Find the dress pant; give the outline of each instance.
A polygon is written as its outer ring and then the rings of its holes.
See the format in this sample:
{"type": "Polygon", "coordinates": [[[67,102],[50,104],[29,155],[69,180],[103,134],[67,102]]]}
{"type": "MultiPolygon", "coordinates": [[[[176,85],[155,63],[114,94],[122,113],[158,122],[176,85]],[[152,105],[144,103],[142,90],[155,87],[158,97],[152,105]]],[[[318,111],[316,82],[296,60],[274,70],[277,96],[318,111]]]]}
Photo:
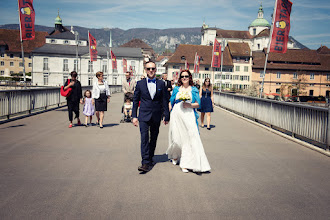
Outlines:
{"type": "Polygon", "coordinates": [[[75,114],[75,118],[79,118],[79,102],[77,102],[67,101],[67,102],[68,109],[69,121],[73,121],[73,111],[75,114]]]}
{"type": "Polygon", "coordinates": [[[148,164],[151,162],[154,155],[155,150],[158,136],[159,133],[160,121],[156,121],[152,118],[148,121],[140,121],[139,124],[141,136],[141,148],[142,164],[148,164]]]}

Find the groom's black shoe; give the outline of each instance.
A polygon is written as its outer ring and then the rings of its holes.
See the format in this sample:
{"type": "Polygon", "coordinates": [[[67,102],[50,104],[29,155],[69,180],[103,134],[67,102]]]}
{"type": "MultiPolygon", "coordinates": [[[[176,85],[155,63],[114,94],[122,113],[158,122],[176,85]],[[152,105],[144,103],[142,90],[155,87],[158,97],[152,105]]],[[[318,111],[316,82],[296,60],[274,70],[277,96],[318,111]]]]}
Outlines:
{"type": "Polygon", "coordinates": [[[138,167],[138,170],[142,172],[148,172],[152,169],[151,168],[148,164],[143,164],[143,165],[138,167]]]}

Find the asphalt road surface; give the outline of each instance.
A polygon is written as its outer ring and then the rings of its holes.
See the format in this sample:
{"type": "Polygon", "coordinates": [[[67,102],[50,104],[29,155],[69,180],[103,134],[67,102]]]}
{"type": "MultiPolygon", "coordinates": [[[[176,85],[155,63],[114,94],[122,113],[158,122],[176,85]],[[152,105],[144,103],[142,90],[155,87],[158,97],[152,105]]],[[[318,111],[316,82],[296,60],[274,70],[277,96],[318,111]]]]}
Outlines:
{"type": "Polygon", "coordinates": [[[183,173],[178,166],[171,165],[165,154],[168,142],[168,126],[161,126],[155,157],[157,163],[149,173],[141,174],[137,169],[140,164],[140,130],[129,123],[120,123],[123,94],[114,94],[105,114],[104,128],[76,126],[68,128],[68,118],[66,108],[59,109],[0,125],[0,219],[329,219],[330,195],[330,161],[328,157],[299,145],[219,109],[212,114],[212,130],[200,129],[201,138],[212,169],[210,173],[199,175],[192,173],[183,173]]]}

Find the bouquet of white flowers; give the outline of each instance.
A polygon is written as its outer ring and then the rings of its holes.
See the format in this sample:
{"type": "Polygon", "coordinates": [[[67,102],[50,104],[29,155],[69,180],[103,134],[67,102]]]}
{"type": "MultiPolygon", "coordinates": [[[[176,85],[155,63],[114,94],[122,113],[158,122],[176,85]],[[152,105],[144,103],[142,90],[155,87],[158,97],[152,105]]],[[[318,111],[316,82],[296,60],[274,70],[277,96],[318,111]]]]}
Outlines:
{"type": "Polygon", "coordinates": [[[190,100],[191,100],[191,95],[186,91],[182,92],[179,92],[178,96],[179,100],[184,101],[184,102],[190,100]]]}

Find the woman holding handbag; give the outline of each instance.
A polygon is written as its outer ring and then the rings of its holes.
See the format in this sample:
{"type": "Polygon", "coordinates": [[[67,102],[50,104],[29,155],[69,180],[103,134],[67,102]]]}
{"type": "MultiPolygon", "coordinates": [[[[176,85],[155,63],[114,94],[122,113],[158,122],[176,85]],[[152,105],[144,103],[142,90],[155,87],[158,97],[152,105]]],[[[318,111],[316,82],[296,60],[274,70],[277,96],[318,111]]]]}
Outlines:
{"type": "Polygon", "coordinates": [[[95,104],[95,108],[97,120],[97,123],[102,129],[103,127],[104,111],[107,111],[107,105],[110,101],[110,92],[109,87],[107,83],[103,78],[103,72],[97,72],[96,74],[97,80],[93,85],[92,97],[95,104]]]}
{"type": "Polygon", "coordinates": [[[72,89],[70,95],[68,95],[66,99],[67,99],[68,112],[70,124],[69,123],[69,128],[72,128],[73,115],[73,111],[75,114],[75,118],[77,118],[77,125],[81,125],[81,123],[79,117],[79,102],[82,103],[82,90],[80,82],[77,79],[77,75],[76,71],[72,71],[71,74],[71,80],[68,80],[64,85],[64,90],[66,90],[70,88],[72,89]]]}

